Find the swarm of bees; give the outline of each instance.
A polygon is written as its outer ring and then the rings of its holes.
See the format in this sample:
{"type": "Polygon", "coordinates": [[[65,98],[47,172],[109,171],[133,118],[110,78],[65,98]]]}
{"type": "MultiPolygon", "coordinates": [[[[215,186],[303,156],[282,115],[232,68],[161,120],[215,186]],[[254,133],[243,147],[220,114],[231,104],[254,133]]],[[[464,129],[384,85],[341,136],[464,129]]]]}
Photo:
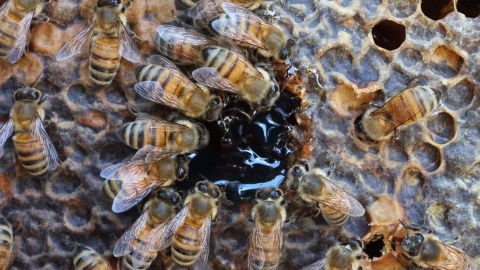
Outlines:
{"type": "MultiPolygon", "coordinates": [[[[185,13],[192,25],[181,23],[159,25],[152,39],[160,55],[152,55],[143,60],[135,42],[135,34],[129,28],[125,12],[133,1],[99,0],[92,21],[60,49],[54,58],[61,62],[81,53],[87,42],[89,53],[89,77],[94,84],[104,87],[110,85],[115,78],[122,57],[136,64],[135,75],[137,83],[132,87],[139,96],[178,112],[174,117],[161,118],[144,113],[136,113],[135,121],[125,123],[118,128],[117,135],[121,142],[137,151],[131,159],[105,168],[99,175],[105,179],[104,191],[112,201],[112,211],[118,213],[125,212],[148,198],[144,204],[142,213],[131,227],[125,231],[113,248],[114,257],[121,257],[118,269],[148,269],[159,253],[169,249],[173,262],[182,267],[194,266],[204,270],[208,268],[210,233],[216,219],[223,193],[220,187],[207,180],[197,181],[192,191],[187,194],[175,188],[176,182],[188,178],[190,154],[209,144],[209,131],[201,121],[209,122],[218,120],[230,94],[239,98],[256,110],[267,110],[273,106],[281,93],[272,73],[263,67],[254,65],[241,47],[254,52],[260,57],[281,61],[289,59],[295,51],[295,43],[283,29],[261,18],[252,12],[261,5],[261,1],[234,0],[178,0],[177,5],[187,9],[185,13]],[[191,74],[183,73],[193,68],[191,74]]],[[[60,162],[56,151],[45,130],[45,112],[41,106],[47,97],[34,87],[26,86],[15,91],[10,117],[0,130],[0,156],[7,139],[12,135],[17,161],[30,176],[40,178],[59,167],[60,162]]],[[[365,213],[364,205],[320,168],[310,169],[308,163],[293,165],[287,175],[287,188],[293,191],[300,200],[316,209],[330,227],[341,227],[351,217],[362,217],[365,213]]],[[[256,193],[254,206],[251,211],[252,231],[248,246],[248,270],[275,270],[281,262],[283,243],[282,227],[287,220],[287,206],[282,189],[276,186],[259,189],[256,193]]],[[[428,87],[418,86],[402,91],[381,106],[368,109],[355,123],[357,136],[363,140],[374,143],[389,139],[395,131],[428,117],[439,105],[437,94],[428,87]]],[[[394,236],[392,240],[397,255],[417,266],[436,269],[479,269],[478,265],[461,250],[443,243],[432,233],[402,223],[407,234],[394,236]]],[[[30,25],[33,19],[48,20],[40,13],[44,1],[9,0],[0,9],[0,56],[15,64],[25,52],[30,25]]],[[[359,262],[366,259],[363,242],[355,239],[340,241],[329,249],[324,258],[302,269],[368,269],[359,262]]],[[[82,245],[71,261],[75,270],[112,269],[108,261],[92,248],[82,245]]],[[[12,261],[13,237],[12,226],[3,215],[0,219],[0,269],[7,269],[12,261]]]]}

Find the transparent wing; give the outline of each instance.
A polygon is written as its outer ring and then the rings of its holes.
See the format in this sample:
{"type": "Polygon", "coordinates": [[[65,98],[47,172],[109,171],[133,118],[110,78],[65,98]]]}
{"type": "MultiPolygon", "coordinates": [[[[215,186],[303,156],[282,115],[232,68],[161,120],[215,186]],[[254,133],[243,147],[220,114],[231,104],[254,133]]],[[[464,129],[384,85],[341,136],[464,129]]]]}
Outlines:
{"type": "Polygon", "coordinates": [[[121,20],[120,22],[120,53],[122,57],[129,61],[134,63],[138,63],[140,61],[141,57],[140,53],[136,45],[134,40],[130,37],[130,34],[131,30],[129,30],[127,25],[125,25],[121,20]]]}
{"type": "Polygon", "coordinates": [[[325,258],[323,259],[318,261],[313,263],[313,264],[307,266],[303,268],[300,269],[302,270],[321,270],[325,269],[326,263],[327,263],[327,259],[325,258]]]}
{"type": "Polygon", "coordinates": [[[454,247],[445,244],[439,241],[446,256],[446,260],[442,260],[436,263],[426,264],[436,269],[443,270],[452,270],[456,269],[469,270],[478,270],[479,266],[462,251],[454,247]]]}
{"type": "MultiPolygon", "coordinates": [[[[155,81],[143,81],[135,84],[134,88],[137,93],[144,98],[156,103],[162,104],[171,107],[175,108],[182,111],[185,111],[185,106],[177,96],[166,91],[162,86],[162,85],[155,81]]],[[[172,72],[169,73],[172,74],[172,72]]]]}
{"type": "Polygon", "coordinates": [[[149,118],[151,119],[143,119],[140,121],[145,121],[146,127],[144,128],[154,129],[152,130],[160,129],[165,131],[174,132],[179,132],[183,131],[189,127],[179,124],[170,122],[157,118],[159,119],[153,119],[149,118]]]}
{"type": "Polygon", "coordinates": [[[34,140],[40,144],[33,147],[41,147],[44,154],[47,157],[49,170],[52,171],[56,169],[59,165],[59,161],[57,153],[53,144],[50,140],[40,117],[36,117],[35,124],[32,133],[33,138],[37,138],[34,140]]]}
{"type": "Polygon", "coordinates": [[[86,28],[81,31],[64,45],[57,53],[55,57],[56,62],[57,61],[63,61],[68,59],[80,53],[85,43],[88,39],[90,36],[92,29],[93,31],[94,22],[92,21],[86,28]]]}
{"type": "Polygon", "coordinates": [[[119,213],[127,211],[141,201],[157,186],[155,182],[151,183],[145,180],[142,180],[135,183],[129,182],[123,182],[122,188],[115,198],[112,205],[112,212],[119,213]]]}
{"type": "Polygon", "coordinates": [[[34,13],[35,12],[29,12],[22,20],[18,26],[18,30],[16,36],[16,42],[13,50],[10,54],[8,58],[10,63],[16,63],[21,57],[24,54],[26,45],[27,45],[28,40],[28,36],[30,29],[30,27],[34,13]]]}
{"type": "Polygon", "coordinates": [[[161,159],[168,158],[174,155],[175,153],[167,149],[153,146],[154,145],[146,145],[139,149],[136,153],[132,158],[132,161],[138,164],[145,163],[150,164],[150,163],[161,159]]]}
{"type": "Polygon", "coordinates": [[[148,177],[148,163],[132,162],[122,162],[108,167],[101,171],[100,176],[106,179],[113,180],[117,180],[127,182],[135,182],[139,179],[143,179],[148,177]]]}
{"type": "Polygon", "coordinates": [[[198,82],[203,84],[209,87],[238,94],[238,91],[233,84],[221,75],[215,68],[209,67],[203,67],[197,69],[193,71],[192,75],[194,79],[198,82]]]}
{"type": "Polygon", "coordinates": [[[323,181],[327,187],[330,192],[325,198],[319,199],[317,201],[345,214],[356,217],[362,216],[365,214],[365,210],[362,204],[352,196],[336,185],[330,180],[326,177],[322,177],[323,181]]]}
{"type": "Polygon", "coordinates": [[[219,15],[223,12],[221,5],[222,0],[199,0],[197,4],[189,9],[187,15],[192,18],[196,27],[202,28],[206,26],[206,24],[219,15]]]}
{"type": "Polygon", "coordinates": [[[156,65],[173,69],[178,71],[181,72],[179,68],[172,62],[166,58],[160,55],[152,55],[148,57],[147,56],[146,62],[150,64],[156,65]]]}
{"type": "Polygon", "coordinates": [[[208,269],[209,245],[210,247],[210,234],[212,223],[210,216],[205,222],[201,228],[199,232],[201,237],[201,243],[202,249],[197,259],[194,264],[196,267],[197,265],[199,269],[208,269]]]}
{"type": "Polygon", "coordinates": [[[3,4],[0,9],[0,18],[3,18],[7,13],[10,9],[11,6],[13,2],[13,0],[9,0],[3,4]]]}
{"type": "Polygon", "coordinates": [[[145,227],[147,223],[148,217],[148,211],[144,211],[144,212],[135,222],[129,229],[125,231],[119,240],[117,241],[113,250],[113,256],[118,257],[124,256],[131,252],[132,248],[131,241],[137,238],[140,233],[145,227]]]}
{"type": "Polygon", "coordinates": [[[162,226],[158,226],[151,231],[149,235],[149,239],[151,239],[151,243],[153,243],[150,250],[156,252],[165,249],[171,245],[173,235],[176,231],[183,223],[189,211],[189,206],[187,205],[173,218],[162,226]]]}
{"type": "MultiPolygon", "coordinates": [[[[270,233],[264,234],[261,230],[261,225],[259,221],[255,220],[255,225],[252,234],[250,246],[249,250],[248,263],[248,269],[261,269],[264,267],[266,259],[266,254],[264,250],[267,249],[279,254],[281,253],[282,243],[282,239],[281,222],[277,222],[277,223],[272,229],[270,233]]],[[[279,261],[275,262],[278,266],[279,261]]]]}
{"type": "Polygon", "coordinates": [[[12,134],[14,130],[14,123],[12,119],[9,119],[2,127],[0,130],[0,157],[3,156],[4,152],[3,147],[7,140],[12,134]]]}

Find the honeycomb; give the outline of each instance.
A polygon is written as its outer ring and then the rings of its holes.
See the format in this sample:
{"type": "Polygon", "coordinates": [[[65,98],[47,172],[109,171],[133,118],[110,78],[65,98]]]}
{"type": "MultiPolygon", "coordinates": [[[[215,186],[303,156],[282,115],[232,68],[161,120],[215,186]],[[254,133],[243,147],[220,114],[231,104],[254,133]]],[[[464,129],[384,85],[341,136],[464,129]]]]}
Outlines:
{"type": "MultiPolygon", "coordinates": [[[[287,28],[297,42],[298,53],[291,61],[305,86],[304,99],[306,111],[297,117],[297,125],[292,134],[304,139],[301,157],[310,159],[312,164],[326,170],[333,163],[336,168],[332,177],[368,207],[366,217],[350,219],[343,229],[330,228],[320,217],[315,217],[290,191],[288,209],[290,220],[283,227],[285,243],[280,269],[298,269],[323,257],[339,235],[367,236],[374,213],[371,207],[378,198],[388,197],[399,203],[397,210],[410,222],[430,227],[439,238],[465,251],[470,257],[480,259],[480,147],[479,70],[480,8],[473,0],[288,0],[275,2],[266,1],[257,14],[287,28]],[[372,102],[382,102],[404,89],[416,85],[430,85],[441,97],[441,106],[434,114],[422,121],[398,132],[398,137],[375,145],[367,144],[355,138],[353,123],[372,102]]],[[[16,233],[16,256],[11,269],[68,269],[77,244],[90,245],[115,263],[111,253],[114,243],[140,213],[135,209],[123,214],[115,214],[110,211],[111,202],[102,194],[101,169],[132,155],[134,151],[115,139],[114,130],[121,124],[132,119],[128,106],[138,109],[151,109],[149,105],[135,96],[130,87],[134,81],[133,64],[123,61],[112,87],[96,88],[88,78],[88,56],[86,52],[69,61],[55,62],[52,57],[60,47],[79,31],[92,16],[95,0],[61,0],[50,3],[43,11],[56,22],[33,23],[31,30],[29,51],[15,66],[0,60],[0,120],[6,121],[12,102],[12,93],[20,83],[32,84],[49,95],[44,104],[50,121],[47,131],[57,148],[62,161],[61,168],[45,179],[32,179],[16,165],[11,141],[7,143],[0,170],[0,204],[4,215],[11,221],[16,233]]],[[[253,226],[248,218],[251,202],[224,199],[212,234],[210,265],[212,269],[245,269],[247,239],[253,226]]],[[[127,13],[130,25],[140,40],[138,44],[144,56],[155,52],[152,37],[156,26],[180,15],[173,0],[160,1],[134,0],[127,13]]],[[[391,254],[382,255],[383,242],[373,241],[366,250],[373,259],[374,269],[387,269],[383,263],[394,269],[398,264],[391,254]]],[[[155,265],[165,267],[172,266],[168,254],[161,254],[155,265]]]]}

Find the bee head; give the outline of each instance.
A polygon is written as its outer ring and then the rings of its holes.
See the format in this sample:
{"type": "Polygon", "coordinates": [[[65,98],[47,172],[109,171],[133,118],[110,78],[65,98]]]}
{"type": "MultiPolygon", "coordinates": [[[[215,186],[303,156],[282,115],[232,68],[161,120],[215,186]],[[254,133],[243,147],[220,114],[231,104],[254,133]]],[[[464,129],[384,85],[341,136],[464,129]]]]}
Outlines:
{"type": "Polygon", "coordinates": [[[177,180],[183,180],[187,177],[189,169],[189,162],[190,160],[186,155],[180,154],[175,157],[177,163],[177,167],[176,172],[177,180]]]}
{"type": "Polygon", "coordinates": [[[112,6],[108,5],[107,5],[103,7],[99,7],[96,12],[96,16],[97,16],[100,27],[104,29],[109,29],[117,25],[117,24],[119,20],[118,15],[118,10],[110,8],[112,6]]]}
{"type": "Polygon", "coordinates": [[[293,53],[296,44],[294,40],[292,39],[288,39],[284,47],[280,51],[277,57],[278,59],[283,61],[289,59],[293,53]]]}
{"type": "Polygon", "coordinates": [[[105,6],[115,7],[119,6],[121,4],[121,0],[99,0],[97,4],[97,7],[107,7],[105,6]]]}
{"type": "Polygon", "coordinates": [[[156,195],[158,199],[165,201],[171,204],[172,205],[176,205],[180,203],[181,201],[181,197],[174,189],[170,188],[163,188],[159,190],[158,190],[156,195]]]}
{"type": "Polygon", "coordinates": [[[200,193],[206,196],[210,197],[214,199],[218,199],[220,195],[220,191],[219,187],[213,184],[207,180],[203,180],[205,181],[200,181],[196,183],[195,188],[196,192],[200,193]]]}
{"type": "Polygon", "coordinates": [[[408,235],[405,237],[401,243],[401,247],[406,251],[408,255],[412,257],[417,256],[420,252],[420,250],[425,238],[424,238],[423,234],[419,233],[413,233],[415,234],[408,235]]]}
{"type": "Polygon", "coordinates": [[[256,193],[256,198],[257,200],[268,201],[266,200],[274,201],[278,201],[278,200],[283,198],[283,192],[281,189],[275,188],[265,188],[258,190],[256,193]]]}
{"type": "Polygon", "coordinates": [[[28,88],[24,88],[17,90],[14,94],[14,101],[20,101],[35,102],[39,103],[43,102],[45,96],[42,96],[42,94],[39,90],[32,88],[26,87],[28,88]]]}
{"type": "Polygon", "coordinates": [[[287,185],[289,188],[296,189],[298,188],[299,183],[309,170],[309,166],[307,162],[296,163],[293,167],[291,167],[287,174],[287,185]]]}
{"type": "Polygon", "coordinates": [[[221,97],[216,95],[213,95],[210,101],[209,109],[207,111],[204,118],[205,118],[206,121],[214,121],[218,119],[222,110],[224,105],[223,101],[221,97]]]}

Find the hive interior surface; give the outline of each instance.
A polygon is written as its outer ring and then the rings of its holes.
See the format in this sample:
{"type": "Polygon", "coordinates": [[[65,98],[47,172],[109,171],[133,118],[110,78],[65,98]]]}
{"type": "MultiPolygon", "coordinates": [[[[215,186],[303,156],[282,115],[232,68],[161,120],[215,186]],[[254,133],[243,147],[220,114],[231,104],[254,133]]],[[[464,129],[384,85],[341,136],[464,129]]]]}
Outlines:
{"type": "MultiPolygon", "coordinates": [[[[444,6],[411,0],[287,0],[286,4],[269,2],[257,13],[291,30],[298,46],[298,54],[292,60],[301,75],[307,90],[306,100],[309,106],[306,112],[313,124],[311,163],[327,171],[332,163],[336,166],[332,178],[367,206],[373,203],[377,195],[386,193],[395,197],[406,208],[406,221],[430,227],[438,237],[463,250],[473,258],[480,257],[480,111],[479,106],[480,54],[477,49],[480,41],[479,18],[473,8],[464,8],[469,4],[446,1],[444,6]],[[364,144],[354,137],[353,124],[372,100],[383,102],[405,88],[416,85],[430,85],[440,96],[441,106],[431,117],[398,132],[397,138],[374,145],[364,144]],[[456,10],[468,13],[468,17],[456,10]]],[[[12,142],[7,143],[0,170],[0,181],[2,213],[18,228],[16,237],[17,253],[11,269],[68,269],[76,245],[80,243],[91,246],[111,258],[113,244],[140,213],[135,209],[124,214],[115,214],[110,211],[111,202],[102,193],[101,170],[132,155],[134,151],[123,145],[114,135],[115,128],[132,118],[126,104],[142,108],[130,87],[134,81],[133,64],[123,61],[115,82],[105,90],[93,86],[87,77],[87,52],[69,61],[55,62],[52,57],[58,49],[85,25],[85,21],[91,18],[96,1],[61,0],[52,2],[44,11],[59,24],[41,23],[32,26],[29,52],[15,66],[0,60],[0,114],[5,121],[12,104],[12,94],[19,80],[9,77],[24,72],[29,85],[42,76],[35,86],[49,95],[45,105],[51,124],[46,129],[62,159],[61,168],[44,180],[32,179],[16,165],[12,142]]],[[[300,216],[290,220],[283,228],[285,242],[280,269],[297,269],[323,257],[339,234],[364,236],[369,230],[367,217],[350,219],[343,229],[332,229],[320,218],[312,218],[298,201],[288,204],[289,216],[300,216]]],[[[247,239],[253,226],[248,217],[251,206],[250,202],[233,203],[223,199],[212,235],[210,262],[212,269],[245,269],[247,239]]],[[[144,55],[155,52],[151,39],[156,25],[172,20],[174,1],[134,0],[127,14],[131,27],[143,41],[138,44],[144,55]]]]}

